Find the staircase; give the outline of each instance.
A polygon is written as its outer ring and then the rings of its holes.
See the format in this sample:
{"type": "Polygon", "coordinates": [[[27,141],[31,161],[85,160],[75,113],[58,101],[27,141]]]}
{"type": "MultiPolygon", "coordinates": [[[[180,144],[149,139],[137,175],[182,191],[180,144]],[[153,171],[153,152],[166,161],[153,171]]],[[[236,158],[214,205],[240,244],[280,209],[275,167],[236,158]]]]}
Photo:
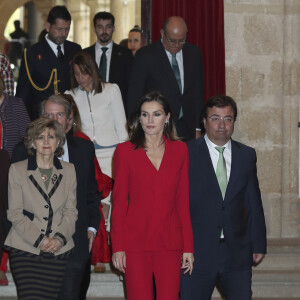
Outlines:
{"type": "MultiPolygon", "coordinates": [[[[268,241],[268,253],[262,263],[253,269],[253,300],[293,300],[300,299],[300,239],[272,239],[268,241]]],[[[123,284],[118,274],[113,272],[109,269],[105,274],[97,273],[99,274],[92,273],[90,286],[88,292],[88,300],[124,300],[124,291],[123,284]]],[[[11,276],[10,272],[8,272],[9,286],[5,287],[0,287],[0,300],[12,300],[16,299],[16,289],[11,276]]],[[[218,291],[215,289],[212,300],[220,300],[222,299],[218,291]]]]}

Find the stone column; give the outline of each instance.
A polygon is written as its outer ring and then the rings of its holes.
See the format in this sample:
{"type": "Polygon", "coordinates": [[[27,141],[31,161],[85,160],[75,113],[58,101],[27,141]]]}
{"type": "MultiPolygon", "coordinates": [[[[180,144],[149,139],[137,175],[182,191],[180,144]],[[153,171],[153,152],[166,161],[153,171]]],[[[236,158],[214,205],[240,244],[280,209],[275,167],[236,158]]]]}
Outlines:
{"type": "Polygon", "coordinates": [[[135,17],[135,0],[114,1],[112,0],[110,3],[110,10],[113,15],[114,15],[115,19],[115,25],[116,29],[113,36],[113,40],[117,43],[118,43],[123,39],[128,38],[128,33],[131,28],[135,25],[136,18],[135,17]]]}
{"type": "Polygon", "coordinates": [[[225,0],[225,34],[226,56],[226,76],[227,94],[232,96],[238,103],[239,114],[235,130],[234,138],[255,148],[258,156],[258,173],[266,218],[268,238],[292,237],[300,237],[300,204],[298,194],[298,172],[299,168],[298,149],[299,79],[299,55],[300,51],[299,34],[300,2],[296,0],[285,1],[277,0],[266,0],[262,2],[258,0],[225,0]]]}

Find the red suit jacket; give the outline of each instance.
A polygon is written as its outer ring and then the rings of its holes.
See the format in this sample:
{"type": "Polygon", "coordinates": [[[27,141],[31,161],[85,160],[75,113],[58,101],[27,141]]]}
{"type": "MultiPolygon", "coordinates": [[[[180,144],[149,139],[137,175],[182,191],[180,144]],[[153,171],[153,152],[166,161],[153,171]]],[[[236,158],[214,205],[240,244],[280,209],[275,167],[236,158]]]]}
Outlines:
{"type": "Polygon", "coordinates": [[[189,163],[187,147],[185,143],[177,141],[171,141],[165,138],[165,152],[158,172],[147,156],[143,149],[134,150],[135,146],[131,142],[126,142],[118,145],[115,151],[114,158],[114,169],[115,181],[113,191],[113,204],[111,234],[113,252],[124,251],[146,251],[159,250],[162,242],[168,250],[181,250],[184,252],[193,253],[193,237],[189,207],[189,196],[188,167],[189,163]]]}

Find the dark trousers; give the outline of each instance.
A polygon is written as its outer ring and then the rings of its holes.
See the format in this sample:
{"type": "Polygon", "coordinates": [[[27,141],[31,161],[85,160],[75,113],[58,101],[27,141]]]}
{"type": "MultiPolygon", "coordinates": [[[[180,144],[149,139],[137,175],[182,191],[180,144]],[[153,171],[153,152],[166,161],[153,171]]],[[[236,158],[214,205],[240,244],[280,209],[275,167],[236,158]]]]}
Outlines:
{"type": "Polygon", "coordinates": [[[181,285],[180,290],[181,300],[211,300],[211,298],[215,285],[218,285],[227,300],[251,300],[252,298],[251,282],[252,278],[252,274],[251,267],[240,268],[234,267],[230,253],[225,242],[223,242],[218,245],[218,254],[214,261],[213,265],[209,266],[209,268],[198,265],[195,257],[195,263],[193,272],[191,276],[182,274],[181,279],[181,285]]]}
{"type": "Polygon", "coordinates": [[[67,269],[63,281],[62,288],[57,299],[58,300],[86,300],[86,293],[89,285],[90,277],[90,260],[86,259],[82,260],[76,260],[70,259],[67,264],[67,269]]]}

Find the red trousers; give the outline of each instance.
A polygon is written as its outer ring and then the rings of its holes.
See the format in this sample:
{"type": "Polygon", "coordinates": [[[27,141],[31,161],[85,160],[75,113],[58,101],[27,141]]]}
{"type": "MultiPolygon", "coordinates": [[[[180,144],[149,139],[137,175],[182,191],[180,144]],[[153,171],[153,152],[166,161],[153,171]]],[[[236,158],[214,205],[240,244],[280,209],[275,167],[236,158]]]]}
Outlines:
{"type": "Polygon", "coordinates": [[[126,252],[126,265],[125,276],[127,295],[127,300],[153,300],[153,276],[154,274],[156,289],[156,300],[179,300],[179,295],[180,279],[181,261],[182,251],[169,251],[165,249],[164,250],[144,252],[126,252]]]}
{"type": "Polygon", "coordinates": [[[0,267],[0,271],[4,271],[6,274],[7,270],[8,254],[8,252],[7,251],[3,251],[3,253],[0,267]]]}

